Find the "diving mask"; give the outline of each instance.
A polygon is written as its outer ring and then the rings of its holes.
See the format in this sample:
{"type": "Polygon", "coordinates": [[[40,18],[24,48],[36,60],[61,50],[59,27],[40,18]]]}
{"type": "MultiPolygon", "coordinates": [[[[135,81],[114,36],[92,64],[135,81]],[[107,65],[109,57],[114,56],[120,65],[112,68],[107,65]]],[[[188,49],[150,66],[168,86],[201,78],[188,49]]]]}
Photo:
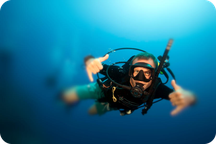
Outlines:
{"type": "Polygon", "coordinates": [[[155,70],[150,64],[142,62],[138,62],[140,63],[135,63],[135,64],[130,66],[129,72],[129,76],[133,78],[135,80],[141,81],[148,82],[153,79],[155,70]],[[147,70],[142,69],[144,68],[147,70]]]}

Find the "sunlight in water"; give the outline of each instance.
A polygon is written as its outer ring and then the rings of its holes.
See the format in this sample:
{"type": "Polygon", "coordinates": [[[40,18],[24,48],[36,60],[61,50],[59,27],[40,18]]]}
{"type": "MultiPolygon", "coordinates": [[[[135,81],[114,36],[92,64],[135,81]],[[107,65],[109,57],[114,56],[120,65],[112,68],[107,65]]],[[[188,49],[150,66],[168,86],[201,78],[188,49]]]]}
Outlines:
{"type": "MultiPolygon", "coordinates": [[[[178,1],[162,0],[154,0],[150,1],[136,0],[132,1],[130,0],[122,1],[124,0],[115,1],[113,0],[104,2],[94,0],[90,2],[85,2],[85,5],[80,3],[79,12],[82,19],[87,22],[95,25],[108,32],[112,33],[121,37],[125,37],[130,39],[139,41],[143,40],[147,41],[153,39],[167,39],[171,37],[181,37],[190,34],[204,26],[205,20],[202,19],[208,19],[211,17],[204,14],[206,13],[202,11],[196,12],[204,5],[199,1],[184,1],[176,0],[178,1]]],[[[205,7],[206,10],[210,7],[205,7]]]]}

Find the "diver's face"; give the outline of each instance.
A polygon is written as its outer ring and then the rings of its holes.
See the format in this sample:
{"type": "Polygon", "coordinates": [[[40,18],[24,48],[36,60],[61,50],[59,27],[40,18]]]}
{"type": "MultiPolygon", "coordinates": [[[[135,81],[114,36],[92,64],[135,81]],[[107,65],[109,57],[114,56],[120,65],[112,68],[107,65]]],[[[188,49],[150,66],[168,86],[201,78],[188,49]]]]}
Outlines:
{"type": "MultiPolygon", "coordinates": [[[[133,76],[135,77],[139,72],[140,71],[142,70],[143,71],[146,78],[149,79],[151,76],[151,70],[143,67],[136,67],[134,70],[133,76]]],[[[135,59],[132,64],[139,63],[137,62],[141,63],[140,62],[151,64],[150,65],[155,68],[155,65],[153,60],[151,59],[146,60],[144,59],[135,59]]],[[[136,80],[133,79],[133,80],[136,84],[137,82],[140,83],[144,84],[143,88],[146,89],[151,85],[152,81],[151,79],[149,82],[140,81],[136,80]]]]}
{"type": "Polygon", "coordinates": [[[151,75],[151,70],[146,68],[141,67],[138,67],[134,68],[133,78],[134,77],[136,77],[141,70],[142,70],[146,78],[146,79],[150,79],[151,75]]]}

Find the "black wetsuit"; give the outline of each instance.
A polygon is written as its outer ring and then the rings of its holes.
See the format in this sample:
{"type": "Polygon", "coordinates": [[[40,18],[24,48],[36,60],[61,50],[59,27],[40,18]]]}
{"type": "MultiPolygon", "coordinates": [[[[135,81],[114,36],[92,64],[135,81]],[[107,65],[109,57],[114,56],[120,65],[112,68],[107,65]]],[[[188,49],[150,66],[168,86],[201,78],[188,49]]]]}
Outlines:
{"type": "MultiPolygon", "coordinates": [[[[112,96],[113,98],[112,89],[112,85],[111,87],[110,84],[111,80],[110,82],[107,78],[107,81],[103,83],[106,87],[110,86],[109,88],[103,88],[105,97],[101,99],[97,100],[100,102],[109,102],[110,106],[115,108],[128,110],[130,109],[134,110],[138,108],[137,107],[143,104],[143,102],[140,98],[136,98],[132,96],[129,90],[118,87],[115,91],[114,94],[117,99],[117,102],[114,102],[112,96]]],[[[125,65],[121,67],[117,66],[111,66],[109,69],[109,75],[112,79],[121,84],[130,86],[130,81],[129,83],[130,77],[128,76],[129,64],[130,63],[126,63],[125,65]]],[[[161,82],[155,92],[155,96],[154,99],[162,98],[163,99],[169,100],[169,94],[174,91],[162,83],[161,82]]],[[[103,64],[103,69],[99,72],[102,74],[106,76],[106,71],[109,65],[103,64]]],[[[149,87],[146,91],[148,92],[149,91],[149,87]]],[[[159,77],[158,80],[159,81],[160,81],[159,77]]]]}

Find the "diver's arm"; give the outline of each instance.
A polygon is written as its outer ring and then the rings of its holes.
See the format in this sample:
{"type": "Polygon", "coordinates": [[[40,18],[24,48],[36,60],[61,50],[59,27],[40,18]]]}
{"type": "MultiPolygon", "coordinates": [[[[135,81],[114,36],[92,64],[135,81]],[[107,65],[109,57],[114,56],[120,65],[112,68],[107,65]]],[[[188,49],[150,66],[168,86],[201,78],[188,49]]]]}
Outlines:
{"type": "MultiPolygon", "coordinates": [[[[111,75],[119,73],[119,68],[121,67],[117,66],[111,66],[109,69],[109,74],[111,75]]],[[[103,75],[106,75],[106,71],[109,65],[103,63],[102,66],[103,64],[103,68],[99,73],[103,75]]]]}
{"type": "MultiPolygon", "coordinates": [[[[120,72],[121,72],[121,70],[119,66],[111,66],[109,69],[110,76],[111,75],[116,74],[120,72]]],[[[102,69],[98,72],[103,75],[106,75],[106,71],[109,65],[102,63],[103,69],[102,69]]],[[[90,61],[92,58],[92,60],[96,58],[91,55],[89,55],[85,57],[84,60],[85,65],[87,65],[88,61],[90,61]]]]}
{"type": "Polygon", "coordinates": [[[174,90],[165,85],[166,84],[161,83],[158,87],[155,94],[155,98],[162,98],[168,100],[169,100],[169,94],[173,92],[174,90]]]}
{"type": "MultiPolygon", "coordinates": [[[[170,96],[173,95],[175,95],[176,94],[175,89],[172,89],[165,85],[166,84],[161,83],[158,87],[157,92],[156,90],[155,98],[162,98],[167,100],[171,100],[170,96]]],[[[190,96],[190,101],[191,99],[190,105],[194,104],[196,103],[196,99],[195,94],[189,91],[187,91],[181,88],[181,91],[184,93],[188,93],[186,94],[190,96]]]]}
{"type": "MultiPolygon", "coordinates": [[[[134,58],[134,54],[124,65],[120,67],[121,66],[114,66],[116,65],[110,66],[109,70],[109,74],[114,77],[118,77],[118,78],[126,76],[124,75],[127,74],[129,69],[129,65],[133,58],[134,58]]],[[[105,75],[106,75],[106,71],[109,65],[102,63],[103,67],[103,69],[98,73],[105,75]]]]}

